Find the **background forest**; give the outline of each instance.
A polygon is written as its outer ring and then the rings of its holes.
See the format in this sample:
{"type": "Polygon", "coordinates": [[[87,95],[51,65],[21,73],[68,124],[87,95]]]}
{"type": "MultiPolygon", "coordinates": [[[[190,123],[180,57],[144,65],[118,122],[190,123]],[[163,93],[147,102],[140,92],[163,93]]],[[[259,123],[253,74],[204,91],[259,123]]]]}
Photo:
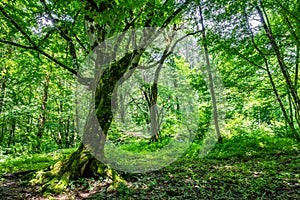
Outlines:
{"type": "MultiPolygon", "coordinates": [[[[0,197],[6,199],[158,199],[300,199],[300,95],[299,79],[300,37],[300,0],[242,0],[238,1],[222,0],[183,1],[137,0],[116,0],[112,1],[82,0],[65,1],[59,0],[1,0],[0,8],[0,197]],[[154,48],[149,44],[118,57],[101,72],[95,66],[92,76],[84,63],[98,45],[127,31],[156,26],[148,36],[147,30],[136,36],[143,41],[155,39],[162,29],[166,30],[164,37],[166,41],[162,49],[154,48]],[[96,153],[81,142],[91,127],[84,123],[94,113],[86,111],[89,106],[80,96],[82,85],[93,87],[93,107],[95,118],[102,128],[97,141],[101,151],[96,153]],[[111,143],[126,152],[137,153],[143,157],[154,151],[159,158],[142,165],[154,169],[136,173],[122,171],[117,165],[100,162],[106,153],[125,165],[138,166],[139,161],[134,161],[122,154],[115,153],[107,143],[111,143]],[[176,144],[181,155],[170,164],[153,171],[156,166],[168,159],[170,154],[158,154],[159,150],[170,144],[176,144]],[[180,40],[186,54],[195,48],[201,52],[196,65],[172,49],[180,40]],[[209,134],[213,134],[214,144],[205,156],[201,156],[209,134]],[[115,87],[119,88],[116,97],[117,114],[113,114],[115,87]],[[188,106],[196,108],[196,117],[191,119],[187,113],[192,113],[188,106]],[[194,124],[188,128],[182,128],[189,119],[194,124]],[[175,32],[182,32],[182,37],[175,37],[175,32]]],[[[94,59],[105,59],[104,53],[94,59]]]]}

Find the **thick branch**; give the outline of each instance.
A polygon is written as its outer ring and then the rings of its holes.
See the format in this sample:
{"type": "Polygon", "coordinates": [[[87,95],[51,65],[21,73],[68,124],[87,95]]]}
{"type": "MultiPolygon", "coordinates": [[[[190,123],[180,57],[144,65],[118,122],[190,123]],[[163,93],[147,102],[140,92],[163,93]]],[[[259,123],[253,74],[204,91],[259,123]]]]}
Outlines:
{"type": "Polygon", "coordinates": [[[29,49],[33,50],[36,50],[36,48],[34,47],[22,45],[14,42],[4,40],[0,40],[1,43],[8,44],[21,48],[31,50],[29,49]]]}
{"type": "Polygon", "coordinates": [[[162,25],[161,28],[164,28],[168,26],[174,18],[176,18],[178,14],[188,7],[189,4],[193,2],[192,0],[188,0],[184,2],[176,11],[172,13],[172,15],[168,17],[162,25]]]}

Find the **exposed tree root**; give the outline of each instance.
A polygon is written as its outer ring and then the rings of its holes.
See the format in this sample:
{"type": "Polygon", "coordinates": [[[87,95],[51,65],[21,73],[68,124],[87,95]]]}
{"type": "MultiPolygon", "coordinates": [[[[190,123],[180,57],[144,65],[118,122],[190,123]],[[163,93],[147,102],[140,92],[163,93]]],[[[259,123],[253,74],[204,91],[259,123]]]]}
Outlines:
{"type": "Polygon", "coordinates": [[[119,183],[123,181],[118,175],[116,171],[94,158],[92,154],[81,145],[76,151],[66,158],[62,159],[52,166],[45,170],[37,172],[35,178],[30,181],[33,185],[38,184],[42,185],[39,191],[46,192],[44,191],[50,192],[59,193],[65,190],[71,180],[75,180],[81,177],[95,176],[109,178],[112,180],[112,187],[117,187],[119,183]]]}

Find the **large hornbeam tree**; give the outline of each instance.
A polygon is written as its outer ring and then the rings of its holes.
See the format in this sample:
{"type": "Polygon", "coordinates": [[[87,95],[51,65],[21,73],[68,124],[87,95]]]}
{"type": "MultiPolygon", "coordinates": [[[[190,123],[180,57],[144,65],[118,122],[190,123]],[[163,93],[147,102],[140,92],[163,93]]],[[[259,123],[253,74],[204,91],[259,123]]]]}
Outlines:
{"type": "MultiPolygon", "coordinates": [[[[80,82],[87,85],[92,84],[90,80],[80,73],[80,64],[89,53],[96,47],[104,41],[117,34],[132,29],[144,27],[154,27],[163,28],[170,27],[187,9],[192,2],[191,0],[182,1],[164,0],[166,1],[140,0],[103,0],[99,1],[95,0],[76,0],[72,1],[54,0],[37,0],[33,1],[21,0],[5,0],[0,2],[0,26],[1,30],[0,39],[0,43],[2,47],[6,47],[10,45],[17,47],[35,56],[35,58],[54,63],[58,69],[66,70],[73,74],[80,82]]],[[[55,190],[63,190],[67,185],[70,180],[89,174],[95,174],[112,177],[115,183],[119,180],[115,172],[99,162],[82,143],[79,148],[67,158],[60,161],[53,166],[37,175],[33,182],[44,184],[44,188],[55,190]]],[[[96,86],[94,98],[95,108],[95,114],[102,130],[102,134],[100,138],[100,145],[104,145],[106,136],[112,120],[111,101],[113,91],[120,78],[122,78],[126,72],[138,65],[140,59],[144,52],[142,48],[125,54],[121,57],[119,57],[106,68],[96,86]]],[[[99,157],[103,156],[103,152],[99,152],[99,157]]]]}

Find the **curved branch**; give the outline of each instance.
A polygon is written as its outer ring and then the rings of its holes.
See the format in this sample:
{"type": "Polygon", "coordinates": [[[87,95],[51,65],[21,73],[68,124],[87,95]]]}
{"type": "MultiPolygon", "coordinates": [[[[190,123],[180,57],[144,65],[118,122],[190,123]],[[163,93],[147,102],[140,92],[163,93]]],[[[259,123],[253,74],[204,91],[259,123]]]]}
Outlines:
{"type": "Polygon", "coordinates": [[[51,56],[47,53],[43,51],[37,47],[27,46],[13,42],[4,40],[0,40],[1,43],[8,44],[21,48],[29,50],[34,50],[48,58],[48,59],[52,61],[63,68],[70,72],[78,77],[81,77],[81,75],[75,70],[69,67],[58,60],[51,56]]]}
{"type": "Polygon", "coordinates": [[[39,48],[39,47],[29,36],[20,26],[11,16],[9,16],[7,12],[6,13],[3,7],[0,7],[0,12],[4,15],[6,19],[8,19],[11,24],[25,37],[32,46],[27,46],[13,42],[5,40],[0,40],[1,43],[9,44],[20,48],[27,49],[35,50],[37,52],[43,55],[55,63],[73,74],[78,77],[82,77],[81,76],[76,70],[69,67],[60,61],[51,56],[47,53],[39,48]]]}
{"type": "Polygon", "coordinates": [[[177,10],[172,13],[172,15],[167,18],[162,25],[161,28],[164,28],[168,26],[175,17],[177,17],[178,14],[188,7],[189,4],[193,2],[193,0],[186,0],[177,10]]]}
{"type": "MultiPolygon", "coordinates": [[[[66,40],[70,48],[70,54],[72,59],[72,63],[74,66],[77,71],[79,68],[79,66],[76,53],[75,45],[71,37],[59,27],[57,25],[57,20],[56,20],[53,18],[51,13],[46,4],[45,0],[41,0],[42,3],[53,24],[58,31],[58,32],[61,36],[63,38],[66,40]]],[[[79,14],[80,10],[79,10],[76,15],[79,14]]]]}
{"type": "Polygon", "coordinates": [[[0,43],[9,44],[13,46],[19,47],[20,48],[27,49],[36,50],[36,48],[34,47],[22,45],[14,42],[4,40],[0,40],[0,43]]]}
{"type": "Polygon", "coordinates": [[[31,45],[33,45],[36,49],[37,47],[37,46],[34,42],[29,36],[18,24],[18,23],[5,12],[3,7],[1,5],[0,10],[0,11],[5,17],[6,18],[13,24],[13,26],[17,28],[17,30],[21,32],[24,37],[25,35],[25,37],[31,45]]]}

